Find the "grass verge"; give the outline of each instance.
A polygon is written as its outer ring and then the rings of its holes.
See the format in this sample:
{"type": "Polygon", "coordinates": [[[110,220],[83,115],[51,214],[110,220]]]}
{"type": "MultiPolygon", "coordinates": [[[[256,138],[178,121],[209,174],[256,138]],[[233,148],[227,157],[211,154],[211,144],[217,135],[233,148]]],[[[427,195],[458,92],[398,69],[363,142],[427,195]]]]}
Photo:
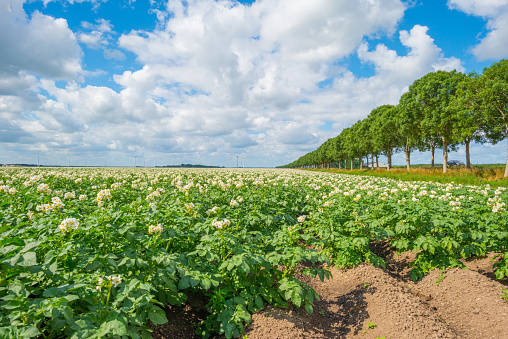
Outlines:
{"type": "Polygon", "coordinates": [[[385,169],[368,169],[340,170],[335,168],[331,169],[310,169],[314,171],[369,176],[390,178],[395,180],[410,181],[429,181],[441,183],[450,183],[468,185],[484,185],[488,184],[494,188],[508,186],[508,178],[503,178],[504,172],[504,166],[490,166],[482,165],[480,166],[475,166],[471,169],[461,168],[449,168],[446,174],[442,172],[442,168],[438,167],[433,168],[420,166],[413,168],[408,171],[404,168],[392,168],[389,172],[385,169]]]}

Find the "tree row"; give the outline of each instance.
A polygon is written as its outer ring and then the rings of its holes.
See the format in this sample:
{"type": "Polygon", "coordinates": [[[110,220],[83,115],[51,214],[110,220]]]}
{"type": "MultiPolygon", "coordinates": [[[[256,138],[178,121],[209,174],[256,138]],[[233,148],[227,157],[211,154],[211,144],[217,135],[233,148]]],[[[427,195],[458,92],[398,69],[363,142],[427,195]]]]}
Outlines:
{"type": "MultiPolygon", "coordinates": [[[[465,146],[467,168],[471,167],[470,153],[469,149],[472,141],[480,144],[487,143],[495,144],[508,138],[508,60],[504,59],[484,69],[482,74],[475,73],[465,74],[455,71],[438,71],[430,73],[415,81],[401,97],[397,105],[384,105],[373,109],[366,118],[343,130],[337,137],[329,139],[316,150],[306,154],[295,161],[282,167],[316,167],[334,164],[339,167],[353,166],[353,162],[358,161],[361,167],[365,158],[369,164],[369,155],[372,164],[381,155],[386,156],[388,171],[392,166],[392,156],[399,152],[404,152],[408,171],[410,167],[410,156],[413,151],[431,151],[431,166],[434,167],[435,151],[441,148],[443,152],[443,172],[447,171],[448,152],[456,150],[460,144],[465,146]]],[[[508,147],[507,158],[504,177],[508,177],[508,147]]]]}

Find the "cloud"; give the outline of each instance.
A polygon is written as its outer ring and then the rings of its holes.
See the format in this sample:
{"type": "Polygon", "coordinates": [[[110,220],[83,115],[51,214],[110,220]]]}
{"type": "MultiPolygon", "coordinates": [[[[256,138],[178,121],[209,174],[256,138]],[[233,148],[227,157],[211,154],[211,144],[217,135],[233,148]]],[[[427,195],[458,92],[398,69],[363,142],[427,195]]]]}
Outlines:
{"type": "Polygon", "coordinates": [[[448,0],[448,4],[449,8],[458,10],[470,15],[478,16],[487,19],[487,28],[489,31],[484,38],[481,39],[480,43],[473,47],[472,51],[476,58],[481,61],[491,59],[499,59],[508,57],[508,0],[448,0]]]}
{"type": "Polygon", "coordinates": [[[113,27],[109,21],[104,19],[96,19],[97,24],[93,24],[88,22],[82,22],[81,25],[84,29],[90,30],[90,33],[80,33],[78,36],[79,41],[85,44],[88,48],[97,49],[102,48],[108,45],[110,40],[112,39],[111,34],[113,33],[112,29],[113,27]]]}
{"type": "Polygon", "coordinates": [[[237,148],[244,148],[256,145],[257,141],[255,140],[255,136],[251,135],[250,135],[244,130],[238,130],[234,132],[229,136],[225,137],[225,141],[232,147],[237,148]]]}
{"type": "Polygon", "coordinates": [[[81,51],[74,34],[69,28],[65,19],[56,19],[36,11],[28,18],[23,8],[24,1],[19,0],[15,1],[0,0],[0,51],[0,73],[16,74],[20,71],[32,72],[39,75],[66,80],[75,79],[81,71],[81,51]]]}
{"type": "MultiPolygon", "coordinates": [[[[335,0],[318,0],[311,2],[300,0],[259,0],[248,6],[225,0],[193,0],[189,1],[168,1],[165,9],[158,10],[156,29],[149,31],[135,30],[121,36],[115,47],[113,28],[109,21],[101,19],[95,23],[82,23],[83,32],[72,43],[80,54],[78,40],[89,48],[103,49],[106,58],[120,60],[125,58],[124,50],[135,54],[138,64],[129,65],[128,71],[111,75],[120,90],[83,83],[70,76],[65,84],[49,74],[35,76],[20,67],[8,77],[0,77],[0,119],[11,119],[12,129],[23,134],[9,136],[13,140],[37,140],[37,148],[51,150],[68,149],[85,154],[103,154],[133,163],[132,155],[169,154],[181,160],[221,165],[230,160],[235,166],[237,154],[247,156],[246,165],[272,166],[289,162],[309,151],[316,149],[320,144],[368,114],[373,108],[388,103],[397,103],[401,95],[413,81],[427,73],[439,69],[463,69],[459,59],[446,57],[428,34],[427,27],[417,25],[409,31],[398,31],[399,42],[409,51],[403,56],[381,44],[369,47],[370,38],[392,37],[406,7],[398,0],[341,1],[335,0]],[[364,63],[373,66],[375,74],[369,77],[359,77],[345,67],[348,58],[358,58],[364,63]],[[331,122],[333,129],[324,131],[319,127],[331,122]],[[331,84],[326,89],[319,86],[325,79],[331,84]]],[[[80,69],[75,74],[90,75],[80,69]]]]}
{"type": "Polygon", "coordinates": [[[124,53],[119,50],[115,49],[105,49],[104,52],[104,57],[109,60],[113,60],[122,61],[126,59],[126,57],[124,53]]]}
{"type": "Polygon", "coordinates": [[[323,80],[326,67],[323,63],[335,61],[351,54],[366,35],[391,34],[402,16],[405,8],[401,2],[396,0],[359,2],[322,0],[316,2],[283,0],[277,1],[258,1],[247,7],[230,1],[196,0],[191,2],[170,1],[167,6],[168,15],[158,15],[160,19],[165,21],[160,29],[151,32],[135,31],[120,37],[119,45],[137,55],[137,60],[149,66],[156,65],[159,69],[163,68],[164,83],[186,85],[200,92],[209,93],[214,98],[218,98],[226,104],[237,105],[273,106],[283,109],[297,101],[303,90],[312,90],[317,82],[323,80]]]}
{"type": "MultiPolygon", "coordinates": [[[[62,0],[65,1],[72,5],[76,3],[84,3],[88,2],[92,5],[92,9],[95,10],[97,10],[102,2],[106,2],[109,0],[62,0]]],[[[44,6],[48,6],[46,5],[51,2],[57,1],[59,0],[43,0],[44,6]]]]}
{"type": "Polygon", "coordinates": [[[440,70],[450,71],[455,69],[461,72],[465,71],[459,59],[454,57],[446,58],[439,47],[434,44],[434,40],[427,34],[428,28],[425,26],[415,25],[409,32],[404,30],[399,32],[401,44],[409,49],[407,56],[400,56],[393,50],[388,49],[384,44],[377,44],[375,51],[368,51],[368,43],[362,43],[358,49],[358,55],[361,61],[373,64],[377,73],[385,78],[388,83],[397,82],[400,84],[415,80],[429,72],[440,70]]]}
{"type": "Polygon", "coordinates": [[[57,87],[53,81],[45,80],[41,80],[41,88],[45,89],[48,93],[56,98],[59,103],[73,114],[74,119],[84,124],[102,123],[121,124],[127,118],[122,109],[122,104],[120,95],[111,89],[106,87],[91,86],[81,87],[76,83],[72,82],[62,89],[57,87]]]}
{"type": "MultiPolygon", "coordinates": [[[[136,71],[128,71],[113,78],[121,87],[122,105],[129,115],[143,121],[163,119],[173,134],[189,133],[204,138],[225,136],[223,140],[232,147],[244,145],[261,149],[271,142],[286,144],[316,143],[320,140],[314,135],[322,121],[312,126],[312,131],[293,118],[300,119],[298,102],[305,96],[314,96],[319,91],[317,84],[328,76],[332,63],[351,55],[366,36],[392,35],[406,7],[398,0],[360,2],[321,0],[311,4],[306,1],[258,1],[248,6],[229,1],[196,0],[192,1],[169,1],[165,12],[157,11],[159,23],[154,31],[133,31],[120,37],[118,41],[120,47],[134,53],[143,67],[136,71]],[[265,132],[255,138],[248,133],[255,131],[265,132]],[[298,136],[297,141],[292,141],[291,136],[298,136]]],[[[308,111],[302,114],[308,120],[308,111]]]]}

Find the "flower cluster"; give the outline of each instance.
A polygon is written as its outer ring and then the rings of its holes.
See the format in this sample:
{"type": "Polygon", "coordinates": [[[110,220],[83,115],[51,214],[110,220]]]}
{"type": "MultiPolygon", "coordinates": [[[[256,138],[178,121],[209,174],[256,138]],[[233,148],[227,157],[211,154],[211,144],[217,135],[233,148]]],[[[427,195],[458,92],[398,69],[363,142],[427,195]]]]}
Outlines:
{"type": "Polygon", "coordinates": [[[34,215],[35,217],[35,213],[32,211],[28,211],[27,214],[28,218],[33,221],[34,215]]]}
{"type": "Polygon", "coordinates": [[[50,204],[44,204],[40,205],[37,205],[36,207],[36,211],[44,213],[48,213],[52,211],[53,209],[52,205],[50,204]]]}
{"type": "Polygon", "coordinates": [[[105,190],[101,190],[97,195],[97,199],[96,200],[99,207],[105,206],[104,205],[106,200],[111,200],[111,194],[110,189],[103,189],[105,190]]]}
{"type": "Polygon", "coordinates": [[[42,179],[42,176],[38,175],[37,176],[33,176],[29,178],[29,179],[24,182],[23,181],[23,186],[26,187],[28,187],[34,185],[37,181],[42,179]]]}
{"type": "Polygon", "coordinates": [[[59,197],[53,197],[52,200],[52,208],[54,209],[58,208],[62,208],[66,205],[64,205],[59,197]]]}
{"type": "Polygon", "coordinates": [[[197,217],[197,211],[194,210],[195,205],[191,202],[189,203],[185,203],[184,205],[187,213],[191,216],[195,218],[197,217]]]}
{"type": "Polygon", "coordinates": [[[230,202],[230,206],[233,208],[234,208],[238,206],[238,202],[234,199],[233,198],[230,202]]]}
{"type": "Polygon", "coordinates": [[[226,227],[230,225],[231,223],[228,219],[224,219],[221,221],[219,221],[215,219],[212,222],[212,226],[217,227],[219,229],[223,229],[221,228],[226,227]]]}
{"type": "Polygon", "coordinates": [[[50,194],[52,191],[49,186],[50,185],[46,184],[42,183],[43,184],[38,185],[37,190],[37,192],[48,194],[50,194]]]}
{"type": "Polygon", "coordinates": [[[298,217],[297,220],[299,223],[303,223],[305,221],[306,217],[305,215],[302,215],[298,217]]]}
{"type": "Polygon", "coordinates": [[[78,229],[80,225],[79,222],[76,218],[66,218],[60,223],[59,227],[58,227],[61,232],[70,232],[73,230],[78,229]]]}
{"type": "Polygon", "coordinates": [[[75,193],[73,192],[66,192],[64,195],[64,199],[74,199],[75,197],[75,193]]]}
{"type": "Polygon", "coordinates": [[[158,189],[154,191],[149,194],[146,198],[147,201],[154,200],[156,198],[160,197],[161,193],[161,190],[158,189]]]}
{"type": "Polygon", "coordinates": [[[460,210],[460,206],[461,204],[459,200],[458,202],[459,199],[456,200],[458,201],[450,201],[449,204],[451,207],[452,205],[452,210],[455,211],[460,210]]]}
{"type": "Polygon", "coordinates": [[[487,204],[490,207],[492,207],[492,211],[493,213],[497,213],[501,211],[504,211],[505,209],[506,204],[505,203],[501,201],[501,198],[497,196],[497,193],[496,196],[493,198],[489,198],[487,204]]]}
{"type": "Polygon", "coordinates": [[[114,189],[112,190],[120,188],[122,185],[122,183],[118,182],[117,183],[113,183],[111,186],[111,189],[114,189]]]}
{"type": "Polygon", "coordinates": [[[106,276],[103,278],[99,277],[98,280],[98,284],[96,288],[97,291],[101,291],[102,289],[102,287],[109,286],[107,285],[115,287],[119,285],[122,281],[122,279],[120,275],[116,275],[118,276],[106,276]]]}
{"type": "Polygon", "coordinates": [[[219,208],[220,207],[215,206],[212,208],[207,210],[206,214],[209,216],[216,213],[219,208]]]}
{"type": "Polygon", "coordinates": [[[149,234],[155,234],[159,233],[159,234],[163,232],[163,228],[161,224],[159,224],[156,226],[150,225],[148,230],[149,234]]]}

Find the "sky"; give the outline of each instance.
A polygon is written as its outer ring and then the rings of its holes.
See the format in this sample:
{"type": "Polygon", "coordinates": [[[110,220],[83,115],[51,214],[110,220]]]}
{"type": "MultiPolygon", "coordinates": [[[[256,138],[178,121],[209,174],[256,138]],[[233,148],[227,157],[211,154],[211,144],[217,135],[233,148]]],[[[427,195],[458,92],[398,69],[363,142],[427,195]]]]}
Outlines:
{"type": "MultiPolygon", "coordinates": [[[[147,0],[0,0],[0,163],[23,163],[68,166],[160,166],[187,163],[231,167],[272,167],[292,162],[365,117],[375,108],[385,104],[396,104],[412,83],[427,73],[439,70],[481,73],[484,68],[508,56],[508,0],[357,0],[171,0],[167,1],[147,0]]],[[[496,145],[472,145],[471,163],[505,163],[506,140],[496,145]]],[[[430,154],[413,152],[412,163],[430,163],[430,154]]],[[[465,161],[464,145],[448,159],[465,161]]],[[[394,164],[404,164],[404,154],[397,154],[393,159],[394,164]]]]}

